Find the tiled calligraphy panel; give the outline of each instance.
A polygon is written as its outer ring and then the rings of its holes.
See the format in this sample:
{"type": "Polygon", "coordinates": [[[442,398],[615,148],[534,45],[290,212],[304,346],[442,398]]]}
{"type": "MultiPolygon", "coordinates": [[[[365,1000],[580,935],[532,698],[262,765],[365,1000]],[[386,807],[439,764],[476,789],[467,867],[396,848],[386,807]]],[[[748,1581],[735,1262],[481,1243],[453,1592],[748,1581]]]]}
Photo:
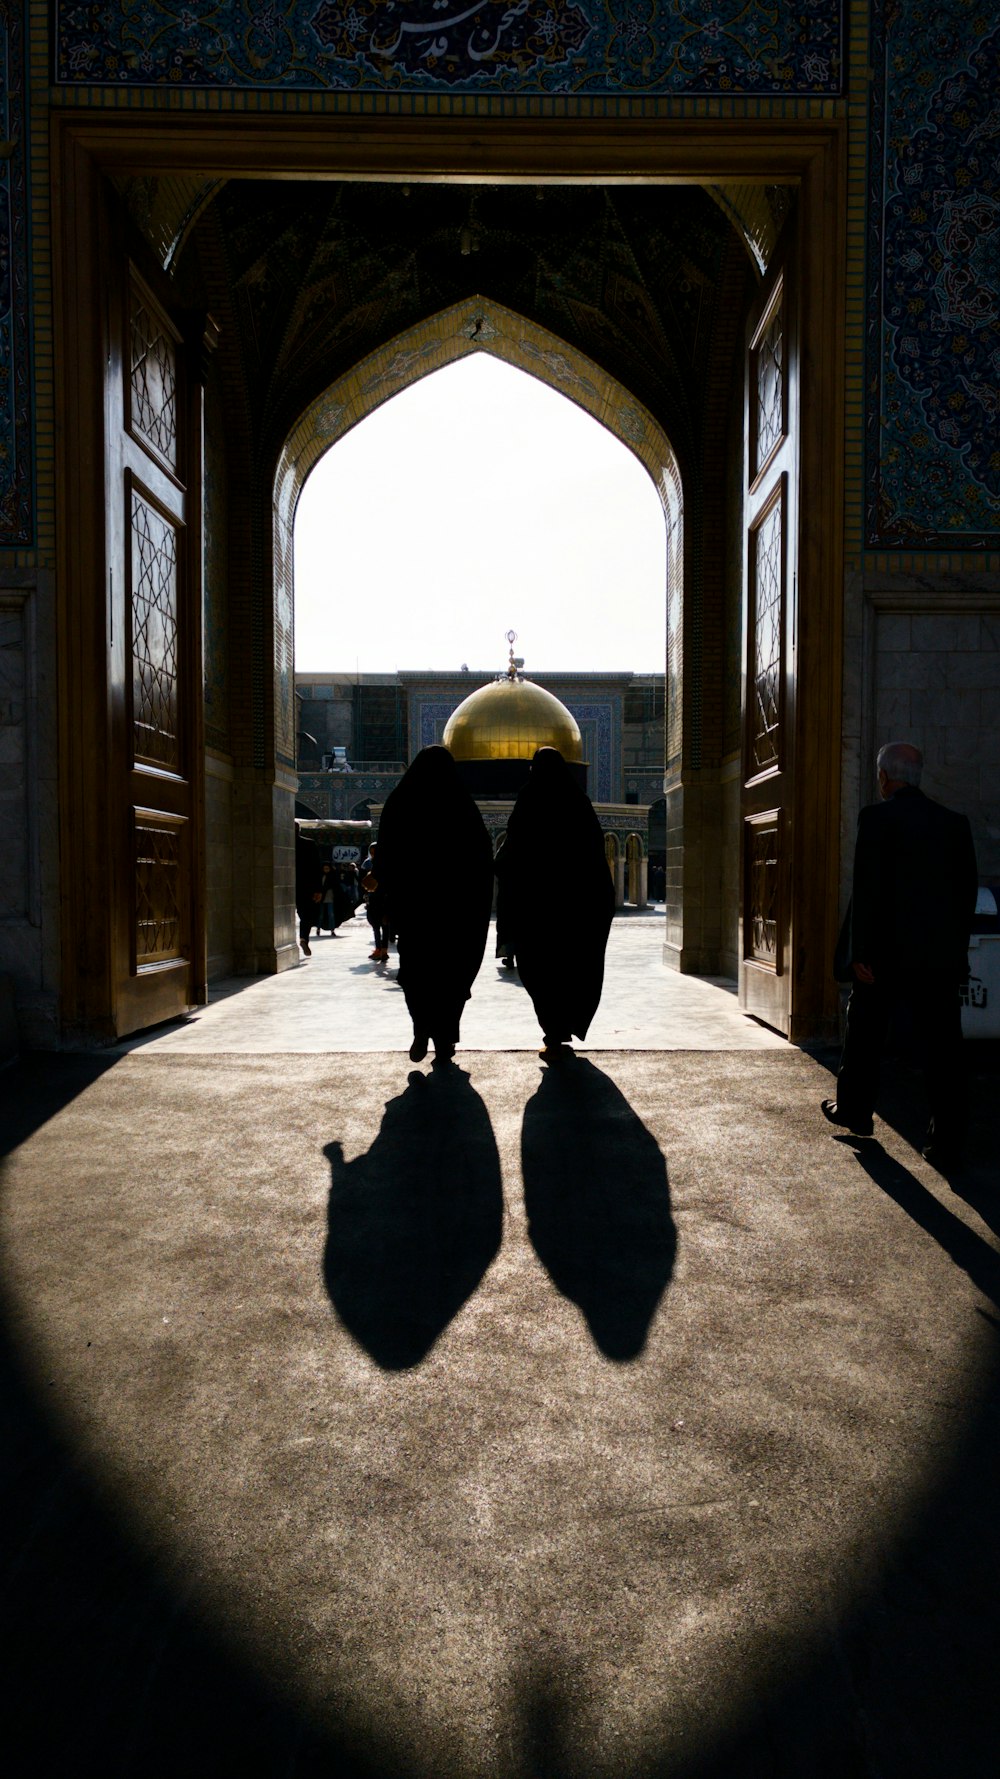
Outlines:
{"type": "Polygon", "coordinates": [[[133,757],[176,771],[181,769],[178,729],[178,683],[179,667],[177,573],[177,534],[174,526],[133,487],[131,491],[131,628],[133,757]]]}
{"type": "Polygon", "coordinates": [[[167,961],[182,954],[182,926],[180,909],[182,828],[180,824],[159,821],[149,813],[136,811],[134,826],[135,936],[136,966],[167,961]]]}
{"type": "Polygon", "coordinates": [[[584,0],[392,0],[286,0],[280,7],[257,0],[214,0],[212,5],[178,7],[175,0],[144,0],[143,6],[111,7],[88,0],[56,0],[56,78],[60,83],[321,90],[354,93],[458,92],[583,94],[668,93],[838,94],[842,80],[843,0],[711,0],[584,0]]]}
{"type": "Polygon", "coordinates": [[[750,763],[752,775],[776,768],[780,763],[780,733],[782,709],[783,650],[783,498],[779,492],[751,535],[752,577],[750,687],[750,763]]]}

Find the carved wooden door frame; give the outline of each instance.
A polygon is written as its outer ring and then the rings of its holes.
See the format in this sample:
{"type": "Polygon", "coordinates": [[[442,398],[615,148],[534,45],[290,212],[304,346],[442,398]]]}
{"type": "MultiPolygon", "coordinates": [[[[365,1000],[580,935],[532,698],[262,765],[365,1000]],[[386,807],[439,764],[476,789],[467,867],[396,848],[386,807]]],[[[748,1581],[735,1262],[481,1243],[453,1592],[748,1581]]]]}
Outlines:
{"type": "Polygon", "coordinates": [[[744,604],[739,983],[739,1002],[745,1010],[787,1034],[791,1015],[791,849],[795,823],[796,631],[798,535],[799,353],[795,240],[787,226],[749,318],[745,359],[744,418],[744,604]]]}
{"type": "Polygon", "coordinates": [[[111,206],[104,174],[411,179],[616,183],[798,182],[803,225],[799,258],[799,297],[803,336],[799,578],[809,597],[800,601],[795,742],[797,764],[790,855],[789,1035],[794,1038],[834,1029],[838,1004],[829,968],[837,917],[843,573],[843,394],[845,178],[846,138],[842,120],[672,119],[425,118],[92,110],[52,113],[54,288],[56,294],[58,554],[61,852],[73,866],[72,885],[64,872],[62,948],[63,1028],[91,1038],[116,1035],[118,1017],[109,919],[110,743],[103,468],[106,443],[103,391],[107,338],[106,282],[111,206]]]}

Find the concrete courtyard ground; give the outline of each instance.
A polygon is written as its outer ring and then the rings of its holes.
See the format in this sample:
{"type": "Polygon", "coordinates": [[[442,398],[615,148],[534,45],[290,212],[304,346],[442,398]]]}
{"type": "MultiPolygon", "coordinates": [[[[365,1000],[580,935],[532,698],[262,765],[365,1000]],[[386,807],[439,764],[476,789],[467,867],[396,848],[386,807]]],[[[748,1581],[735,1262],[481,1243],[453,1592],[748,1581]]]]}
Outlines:
{"type": "Polygon", "coordinates": [[[565,1070],[546,1071],[524,992],[487,958],[452,1070],[407,1063],[408,1024],[393,972],[373,968],[362,922],[287,976],[227,989],[193,1018],[99,1056],[30,1057],[2,1077],[0,1220],[6,1768],[19,1775],[401,1779],[977,1779],[996,1773],[1000,1271],[995,1049],[969,1046],[974,1126],[968,1167],[946,1180],[919,1157],[919,1084],[893,1063],[874,1139],[854,1142],[831,1131],[818,1114],[835,1058],[796,1050],[740,1014],[729,989],[664,971],[655,915],[616,921],[605,998],[589,1044],[565,1070]]]}
{"type": "MultiPolygon", "coordinates": [[[[159,1053],[377,1051],[408,1048],[411,1035],[403,995],[396,981],[398,958],[393,945],[387,966],[370,963],[371,929],[361,913],[333,937],[312,935],[312,958],[303,958],[299,969],[252,982],[237,978],[213,985],[210,1005],[190,1017],[137,1039],[129,1046],[159,1053]]],[[[678,975],[663,966],[662,951],[665,923],[662,908],[617,915],[610,936],[602,1000],[583,1049],[785,1049],[781,1037],[739,1013],[734,984],[678,975]]],[[[495,926],[491,926],[490,941],[462,1022],[462,1047],[467,1050],[537,1050],[541,1037],[532,1007],[516,973],[506,970],[495,956],[495,926]]],[[[441,913],[441,948],[448,946],[447,911],[441,913]]],[[[559,945],[558,911],[554,914],[553,945],[559,945]]]]}

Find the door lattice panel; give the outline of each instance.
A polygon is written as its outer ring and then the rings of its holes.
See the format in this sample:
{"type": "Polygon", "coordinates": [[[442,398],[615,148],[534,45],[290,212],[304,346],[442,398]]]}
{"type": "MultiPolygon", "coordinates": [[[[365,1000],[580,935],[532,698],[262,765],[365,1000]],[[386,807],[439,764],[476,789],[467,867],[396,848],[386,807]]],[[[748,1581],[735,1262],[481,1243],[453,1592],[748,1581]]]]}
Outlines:
{"type": "Polygon", "coordinates": [[[176,348],[174,341],[147,304],[133,290],[130,320],[130,382],[132,427],[174,470],[177,466],[178,437],[176,348]]]}
{"type": "Polygon", "coordinates": [[[135,938],[137,965],[163,961],[181,956],[181,926],[179,892],[180,868],[180,830],[175,826],[162,826],[136,819],[135,825],[135,878],[136,900],[135,938]]]}
{"type": "Polygon", "coordinates": [[[782,638],[782,504],[778,499],[768,510],[754,534],[753,668],[752,672],[753,702],[751,713],[752,769],[757,773],[779,763],[779,741],[783,663],[782,638]]]}
{"type": "Polygon", "coordinates": [[[776,824],[765,826],[754,824],[749,827],[748,955],[756,961],[772,965],[777,965],[778,828],[776,824]]]}
{"type": "Polygon", "coordinates": [[[179,770],[178,701],[177,543],[175,528],[133,489],[131,517],[132,543],[132,701],[134,757],[179,770]]]}
{"type": "Polygon", "coordinates": [[[780,301],[775,307],[755,349],[756,443],[754,473],[758,473],[784,432],[783,367],[783,338],[782,311],[780,301]]]}

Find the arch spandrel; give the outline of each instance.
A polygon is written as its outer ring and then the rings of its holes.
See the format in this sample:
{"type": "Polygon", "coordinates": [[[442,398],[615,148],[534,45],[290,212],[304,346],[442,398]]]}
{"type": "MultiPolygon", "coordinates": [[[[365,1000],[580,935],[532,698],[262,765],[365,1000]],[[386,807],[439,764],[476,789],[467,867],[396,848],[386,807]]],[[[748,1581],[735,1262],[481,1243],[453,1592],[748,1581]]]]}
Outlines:
{"type": "Polygon", "coordinates": [[[424,377],[474,353],[484,350],[556,390],[600,423],[640,460],[653,480],[663,504],[669,532],[678,524],[682,500],[681,471],[675,450],[659,422],[629,390],[583,353],[532,321],[484,297],[475,296],[435,315],[377,349],[310,403],[292,429],[280,457],[275,479],[276,503],[280,489],[282,511],[291,517],[306,478],[324,453],[385,402],[424,377]]]}

